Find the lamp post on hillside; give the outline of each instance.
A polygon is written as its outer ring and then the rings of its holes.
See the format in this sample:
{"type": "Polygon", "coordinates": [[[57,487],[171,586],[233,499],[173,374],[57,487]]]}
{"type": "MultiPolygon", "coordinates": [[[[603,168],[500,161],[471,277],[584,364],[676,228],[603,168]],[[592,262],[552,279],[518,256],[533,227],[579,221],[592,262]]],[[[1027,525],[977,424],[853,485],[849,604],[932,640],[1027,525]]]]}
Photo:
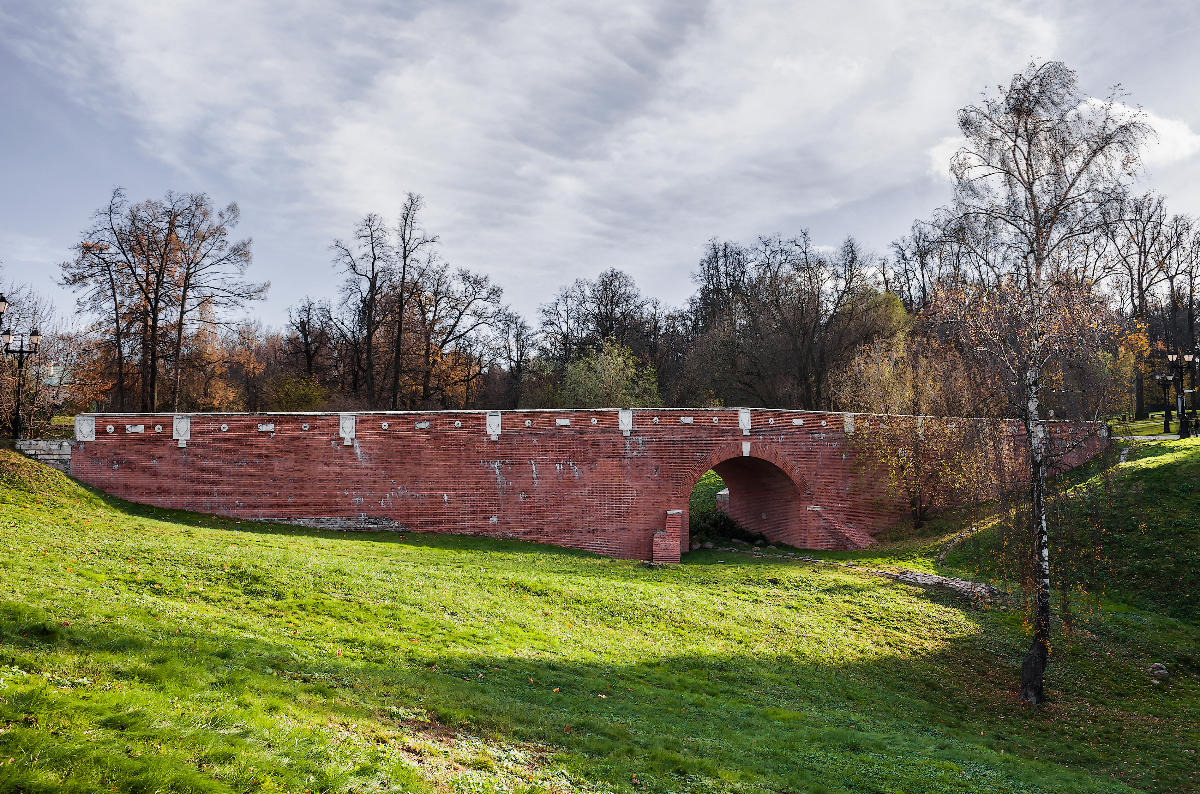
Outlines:
{"type": "MultiPolygon", "coordinates": [[[[14,410],[12,425],[14,439],[20,439],[22,428],[22,399],[24,370],[26,361],[37,353],[42,337],[35,327],[27,334],[14,334],[11,328],[6,328],[0,335],[0,342],[3,342],[3,353],[6,358],[16,359],[17,371],[14,410]],[[13,345],[14,339],[18,340],[17,344],[13,345]]],[[[3,321],[9,305],[6,298],[0,293],[0,327],[3,327],[3,321]]]]}
{"type": "Polygon", "coordinates": [[[1171,431],[1170,429],[1171,413],[1172,409],[1168,401],[1168,394],[1172,383],[1172,379],[1170,375],[1165,373],[1159,373],[1154,375],[1154,379],[1162,391],[1163,395],[1164,411],[1164,425],[1163,433],[1168,435],[1171,431]]]}
{"type": "Polygon", "coordinates": [[[1179,439],[1188,438],[1190,434],[1189,422],[1184,410],[1184,376],[1195,358],[1193,354],[1172,354],[1167,355],[1169,366],[1174,376],[1176,388],[1176,407],[1179,424],[1179,439]]]}
{"type": "Polygon", "coordinates": [[[1193,352],[1192,359],[1192,364],[1190,368],[1192,383],[1192,403],[1191,407],[1193,415],[1200,409],[1200,357],[1197,353],[1200,349],[1200,344],[1198,344],[1193,352]]]}

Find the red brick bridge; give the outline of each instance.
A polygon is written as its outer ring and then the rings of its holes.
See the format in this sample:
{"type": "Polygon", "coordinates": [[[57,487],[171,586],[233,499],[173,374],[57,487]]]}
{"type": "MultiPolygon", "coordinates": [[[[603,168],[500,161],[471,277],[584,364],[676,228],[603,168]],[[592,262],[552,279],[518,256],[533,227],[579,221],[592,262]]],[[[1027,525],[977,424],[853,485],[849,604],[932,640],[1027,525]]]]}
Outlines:
{"type": "MultiPolygon", "coordinates": [[[[908,421],[918,433],[924,423],[955,420],[745,408],[687,409],[636,409],[237,414],[91,414],[78,416],[68,472],[82,482],[133,502],[249,519],[340,529],[383,529],[484,535],[549,543],[617,557],[672,562],[688,549],[688,499],[695,484],[706,471],[714,469],[729,487],[728,513],[751,531],[797,547],[828,549],[860,548],[906,513],[907,505],[886,486],[877,466],[865,465],[853,439],[887,422],[908,421]]],[[[1092,423],[1055,423],[1055,434],[1089,439],[1072,453],[1071,466],[1101,450],[1105,440],[1092,423]]],[[[1022,440],[1015,422],[993,423],[996,435],[1017,455],[1022,440]]]]}

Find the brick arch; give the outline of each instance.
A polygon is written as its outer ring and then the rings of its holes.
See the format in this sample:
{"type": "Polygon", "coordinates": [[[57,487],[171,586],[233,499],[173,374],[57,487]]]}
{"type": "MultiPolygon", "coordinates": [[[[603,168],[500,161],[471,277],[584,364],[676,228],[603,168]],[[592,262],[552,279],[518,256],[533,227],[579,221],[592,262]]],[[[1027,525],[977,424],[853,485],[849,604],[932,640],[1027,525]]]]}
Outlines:
{"type": "MultiPolygon", "coordinates": [[[[726,513],[747,529],[770,540],[800,547],[810,546],[816,524],[809,507],[812,503],[812,492],[807,478],[798,469],[793,461],[764,442],[753,443],[747,450],[741,442],[721,445],[709,452],[698,465],[688,470],[683,482],[682,504],[686,505],[692,490],[703,474],[711,469],[721,476],[730,492],[726,513]]],[[[681,547],[685,548],[688,541],[685,511],[681,547]]]]}

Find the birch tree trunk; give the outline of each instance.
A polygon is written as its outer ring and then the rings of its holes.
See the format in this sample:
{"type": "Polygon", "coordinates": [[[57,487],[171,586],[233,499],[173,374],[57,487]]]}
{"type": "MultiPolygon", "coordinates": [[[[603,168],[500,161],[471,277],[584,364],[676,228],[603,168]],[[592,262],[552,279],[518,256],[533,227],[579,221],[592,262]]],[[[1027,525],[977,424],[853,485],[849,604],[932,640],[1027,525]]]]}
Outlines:
{"type": "Polygon", "coordinates": [[[1046,489],[1048,450],[1047,426],[1041,419],[1038,392],[1040,373],[1035,369],[1029,369],[1026,380],[1026,428],[1030,458],[1031,490],[1031,529],[1034,587],[1033,639],[1022,665],[1021,700],[1036,705],[1045,700],[1043,681],[1049,657],[1050,611],[1050,574],[1048,528],[1045,497],[1046,489]]]}

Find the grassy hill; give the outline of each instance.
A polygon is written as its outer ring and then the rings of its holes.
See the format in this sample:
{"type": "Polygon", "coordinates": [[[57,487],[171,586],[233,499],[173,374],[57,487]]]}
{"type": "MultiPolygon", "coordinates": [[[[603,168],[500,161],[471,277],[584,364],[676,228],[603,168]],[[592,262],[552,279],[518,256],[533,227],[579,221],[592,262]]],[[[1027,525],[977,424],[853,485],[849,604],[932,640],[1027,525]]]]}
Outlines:
{"type": "MultiPolygon", "coordinates": [[[[1090,616],[1057,641],[1047,682],[1055,701],[1037,712],[1017,704],[1014,684],[1025,644],[1020,611],[974,608],[959,600],[846,569],[717,551],[693,552],[681,566],[658,567],[526,544],[431,536],[316,532],[136,507],[95,494],[34,463],[0,454],[0,791],[244,792],[248,791],[631,792],[1200,792],[1200,676],[1197,623],[1131,608],[1090,616]],[[1166,662],[1174,675],[1156,684],[1143,670],[1152,661],[1166,662]]],[[[910,543],[872,553],[936,568],[929,544],[910,543]]],[[[1180,454],[1192,465],[1200,445],[1180,454]]]]}
{"type": "MultiPolygon", "coordinates": [[[[1050,512],[1057,526],[1055,560],[1074,560],[1092,557],[1082,577],[1091,590],[1102,591],[1113,600],[1200,623],[1200,439],[1135,444],[1124,451],[1126,461],[1114,466],[1093,465],[1071,476],[1063,493],[1052,500],[1050,512]]],[[[946,558],[946,563],[975,576],[996,579],[1005,574],[995,568],[1000,540],[999,532],[981,532],[955,548],[946,558]]]]}

